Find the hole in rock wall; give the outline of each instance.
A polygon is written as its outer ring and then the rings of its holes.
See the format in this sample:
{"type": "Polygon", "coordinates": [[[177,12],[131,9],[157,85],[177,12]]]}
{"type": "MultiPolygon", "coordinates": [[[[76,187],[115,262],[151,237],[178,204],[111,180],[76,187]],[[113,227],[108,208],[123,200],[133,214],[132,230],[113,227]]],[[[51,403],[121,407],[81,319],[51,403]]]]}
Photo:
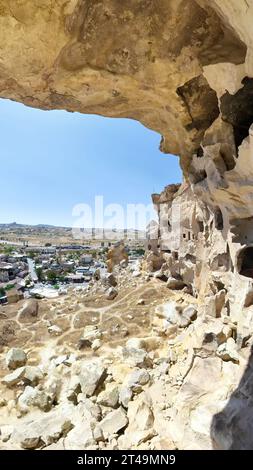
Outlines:
{"type": "Polygon", "coordinates": [[[215,226],[217,230],[222,231],[223,229],[224,224],[223,223],[223,218],[221,210],[218,208],[216,208],[214,214],[215,226]]]}
{"type": "Polygon", "coordinates": [[[207,178],[207,174],[205,170],[200,170],[195,173],[190,173],[190,179],[191,183],[196,184],[200,183],[206,179],[207,178]]]}
{"type": "Polygon", "coordinates": [[[242,80],[243,86],[235,95],[230,95],[228,91],[221,99],[220,109],[221,107],[222,118],[233,126],[234,130],[235,141],[237,148],[241,145],[242,141],[249,135],[249,129],[253,121],[253,79],[247,77],[242,80]]]}
{"type": "Polygon", "coordinates": [[[198,232],[203,233],[204,231],[204,225],[203,221],[197,221],[198,231],[198,232]]]}
{"type": "Polygon", "coordinates": [[[242,250],[238,256],[238,258],[237,265],[239,274],[244,275],[242,276],[248,277],[253,279],[253,246],[246,248],[242,250]]]}

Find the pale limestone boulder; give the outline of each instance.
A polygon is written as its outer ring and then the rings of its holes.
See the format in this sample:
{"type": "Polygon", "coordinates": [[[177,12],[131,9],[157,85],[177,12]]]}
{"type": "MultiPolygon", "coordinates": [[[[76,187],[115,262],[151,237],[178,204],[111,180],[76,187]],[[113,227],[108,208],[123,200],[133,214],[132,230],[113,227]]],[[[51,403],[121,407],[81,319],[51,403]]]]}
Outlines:
{"type": "Polygon", "coordinates": [[[98,386],[102,385],[107,375],[107,369],[103,366],[99,364],[95,363],[91,363],[82,367],[81,372],[79,377],[81,388],[82,393],[83,393],[88,397],[92,396],[98,387],[98,386]]]}
{"type": "Polygon", "coordinates": [[[127,348],[144,349],[145,351],[146,344],[144,339],[142,338],[136,338],[134,337],[127,340],[126,345],[127,348]]]}
{"type": "Polygon", "coordinates": [[[132,347],[127,347],[127,346],[122,348],[122,359],[127,362],[126,363],[132,367],[149,367],[153,364],[148,354],[144,349],[140,349],[132,347]]]}
{"type": "Polygon", "coordinates": [[[212,441],[210,431],[213,418],[216,413],[223,409],[231,392],[238,378],[238,374],[239,370],[237,365],[232,364],[233,370],[229,374],[223,375],[223,363],[221,359],[217,357],[200,358],[193,355],[187,373],[173,405],[173,412],[170,420],[168,424],[168,430],[179,449],[212,449],[212,441]]]}
{"type": "Polygon", "coordinates": [[[61,328],[59,326],[55,325],[51,325],[49,326],[48,327],[48,332],[53,336],[60,336],[63,332],[61,328]]]}
{"type": "Polygon", "coordinates": [[[127,415],[129,422],[128,426],[123,436],[120,437],[119,442],[120,447],[124,449],[130,449],[140,445],[155,436],[155,432],[153,428],[154,422],[154,418],[151,401],[146,394],[141,394],[133,401],[129,403],[127,415]]]}
{"type": "MultiPolygon", "coordinates": [[[[94,403],[82,393],[80,393],[77,398],[79,409],[81,408],[82,409],[84,414],[88,416],[90,420],[100,421],[101,417],[101,410],[100,406],[94,403]]],[[[78,406],[77,409],[78,411],[78,406]]]]}
{"type": "Polygon", "coordinates": [[[25,365],[27,361],[27,356],[25,352],[22,349],[18,348],[13,348],[9,350],[6,356],[6,364],[8,368],[14,370],[25,365]]]}
{"type": "Polygon", "coordinates": [[[14,426],[12,425],[7,425],[9,424],[0,426],[0,440],[3,442],[8,442],[14,430],[14,426]]]}
{"type": "Polygon", "coordinates": [[[117,297],[118,293],[117,289],[113,288],[115,287],[110,287],[112,288],[109,288],[106,294],[106,298],[109,300],[113,300],[117,297]]]}
{"type": "Polygon", "coordinates": [[[85,419],[80,419],[80,422],[71,429],[64,440],[64,450],[81,450],[86,449],[96,444],[93,434],[92,428],[90,423],[85,419]]]}
{"type": "Polygon", "coordinates": [[[127,386],[121,386],[119,392],[119,402],[124,408],[128,408],[129,402],[132,400],[133,396],[133,391],[127,386]]]}
{"type": "Polygon", "coordinates": [[[39,313],[39,304],[38,300],[34,299],[28,299],[22,308],[19,313],[19,320],[22,322],[36,321],[38,317],[39,313]]]}
{"type": "Polygon", "coordinates": [[[150,375],[147,370],[143,369],[136,369],[132,371],[129,376],[126,377],[125,381],[130,389],[134,390],[137,387],[145,385],[149,382],[150,378],[150,375]]]}
{"type": "Polygon", "coordinates": [[[105,390],[100,393],[97,398],[97,404],[100,405],[107,407],[116,408],[119,402],[119,391],[118,387],[114,384],[108,384],[105,390]]]}
{"type": "Polygon", "coordinates": [[[128,419],[126,414],[123,408],[121,407],[116,410],[113,411],[106,415],[106,416],[100,423],[100,427],[102,431],[105,438],[107,439],[112,435],[117,433],[124,428],[125,428],[128,423],[128,419]]]}
{"type": "Polygon", "coordinates": [[[35,449],[46,446],[58,441],[61,437],[66,435],[73,427],[70,419],[58,413],[58,411],[55,411],[37,419],[35,421],[31,419],[27,419],[17,426],[11,436],[11,442],[19,444],[24,449],[35,449]]]}
{"type": "Polygon", "coordinates": [[[155,314],[156,312],[157,316],[164,319],[164,328],[167,329],[168,327],[176,325],[180,328],[184,328],[188,326],[191,322],[195,320],[197,316],[197,310],[195,306],[191,305],[184,308],[180,305],[176,304],[176,302],[168,302],[156,307],[155,314]]]}
{"type": "Polygon", "coordinates": [[[2,383],[8,386],[9,387],[15,386],[18,382],[22,381],[26,383],[26,384],[37,385],[39,381],[43,378],[43,374],[40,368],[33,366],[24,366],[17,369],[13,372],[11,374],[7,375],[2,379],[2,383]]]}
{"type": "Polygon", "coordinates": [[[52,401],[50,396],[46,394],[43,390],[39,390],[36,388],[29,386],[28,385],[20,396],[19,395],[18,402],[18,407],[21,413],[25,414],[32,410],[33,407],[41,409],[43,411],[48,411],[51,409],[52,405],[52,401]]]}
{"type": "MultiPolygon", "coordinates": [[[[99,340],[102,336],[102,334],[98,327],[95,325],[89,325],[85,327],[81,338],[80,338],[78,346],[80,350],[81,349],[87,347],[92,347],[94,341],[99,340]]],[[[95,347],[96,349],[96,344],[95,347]]]]}
{"type": "Polygon", "coordinates": [[[216,352],[217,356],[221,358],[224,361],[231,361],[236,363],[240,363],[239,362],[240,359],[236,348],[236,344],[233,338],[229,337],[227,341],[219,346],[216,352]]]}

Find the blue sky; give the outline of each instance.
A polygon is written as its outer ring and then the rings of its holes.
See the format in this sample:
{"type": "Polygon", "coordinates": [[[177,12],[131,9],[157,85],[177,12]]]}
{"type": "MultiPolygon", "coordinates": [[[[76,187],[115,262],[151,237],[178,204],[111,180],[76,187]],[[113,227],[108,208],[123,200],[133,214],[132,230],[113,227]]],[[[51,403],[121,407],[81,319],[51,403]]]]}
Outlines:
{"type": "Polygon", "coordinates": [[[74,205],[84,203],[94,206],[94,199],[96,195],[104,196],[104,204],[116,203],[125,206],[129,204],[151,204],[150,195],[154,192],[161,192],[164,186],[170,183],[180,182],[182,177],[177,156],[164,155],[159,151],[160,135],[146,128],[136,121],[124,119],[114,119],[61,111],[43,111],[30,108],[8,100],[0,100],[1,165],[0,170],[0,223],[8,223],[12,222],[32,224],[46,223],[55,225],[72,226],[73,221],[72,210],[74,205]]]}

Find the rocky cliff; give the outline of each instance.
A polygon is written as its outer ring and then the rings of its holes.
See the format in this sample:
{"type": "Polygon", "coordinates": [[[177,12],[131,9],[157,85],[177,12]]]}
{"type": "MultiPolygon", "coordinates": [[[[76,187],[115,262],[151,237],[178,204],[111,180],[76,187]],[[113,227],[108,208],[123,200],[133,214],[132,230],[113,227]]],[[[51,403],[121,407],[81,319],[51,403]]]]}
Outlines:
{"type": "MultiPolygon", "coordinates": [[[[129,0],[56,0],[0,0],[0,96],[46,110],[57,109],[136,119],[162,135],[161,151],[179,155],[185,179],[184,185],[177,192],[168,190],[154,200],[160,216],[160,232],[157,236],[157,245],[150,256],[151,265],[155,257],[170,288],[186,288],[191,295],[197,298],[200,305],[199,315],[222,318],[233,324],[233,340],[239,350],[247,345],[253,331],[253,197],[253,166],[252,162],[253,116],[253,0],[129,0]],[[161,230],[165,222],[166,230],[161,230]]],[[[252,437],[244,445],[237,436],[251,435],[249,418],[253,413],[249,399],[252,388],[250,360],[244,378],[222,414],[213,421],[212,431],[215,444],[218,448],[248,447],[252,446],[252,437]]],[[[211,367],[218,358],[208,359],[211,367]]],[[[232,355],[223,350],[223,359],[232,355]]]]}
{"type": "Polygon", "coordinates": [[[59,0],[55,2],[48,0],[1,0],[0,5],[0,28],[1,34],[0,59],[0,95],[41,109],[64,109],[86,113],[94,113],[116,117],[128,117],[139,121],[163,135],[161,147],[163,151],[181,155],[183,166],[186,172],[194,151],[198,151],[205,132],[220,114],[218,99],[223,97],[223,115],[232,126],[241,123],[229,121],[229,104],[235,106],[234,94],[243,88],[242,79],[251,76],[252,33],[251,29],[252,7],[251,1],[239,0],[228,1],[218,0],[163,0],[156,2],[149,0],[130,0],[122,2],[115,0],[59,0]]]}

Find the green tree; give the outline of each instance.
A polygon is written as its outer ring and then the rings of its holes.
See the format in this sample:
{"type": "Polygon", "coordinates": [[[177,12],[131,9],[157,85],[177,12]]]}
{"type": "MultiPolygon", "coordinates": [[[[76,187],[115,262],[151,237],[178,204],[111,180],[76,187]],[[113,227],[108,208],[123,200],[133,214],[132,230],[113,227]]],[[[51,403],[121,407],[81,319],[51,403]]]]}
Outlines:
{"type": "Polygon", "coordinates": [[[135,253],[140,256],[143,256],[145,254],[145,250],[142,248],[137,248],[136,250],[135,248],[135,253]]]}
{"type": "Polygon", "coordinates": [[[4,288],[0,287],[0,297],[1,297],[5,296],[5,292],[4,288]]]}
{"type": "Polygon", "coordinates": [[[44,276],[42,267],[38,267],[37,269],[36,267],[36,272],[39,282],[42,282],[44,280],[44,276]]]}
{"type": "Polygon", "coordinates": [[[5,291],[9,291],[15,287],[15,285],[13,284],[7,284],[5,287],[5,291]]]}
{"type": "Polygon", "coordinates": [[[10,246],[4,246],[4,253],[7,255],[11,254],[14,250],[14,247],[10,246]]]}
{"type": "Polygon", "coordinates": [[[46,244],[45,242],[45,247],[51,247],[53,245],[51,243],[47,242],[46,244]]]}
{"type": "Polygon", "coordinates": [[[47,273],[47,277],[48,281],[52,283],[53,284],[55,284],[57,280],[57,276],[55,272],[51,270],[50,269],[47,273]]]}

